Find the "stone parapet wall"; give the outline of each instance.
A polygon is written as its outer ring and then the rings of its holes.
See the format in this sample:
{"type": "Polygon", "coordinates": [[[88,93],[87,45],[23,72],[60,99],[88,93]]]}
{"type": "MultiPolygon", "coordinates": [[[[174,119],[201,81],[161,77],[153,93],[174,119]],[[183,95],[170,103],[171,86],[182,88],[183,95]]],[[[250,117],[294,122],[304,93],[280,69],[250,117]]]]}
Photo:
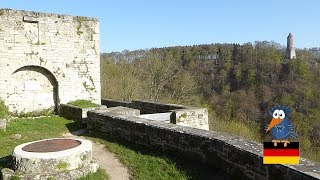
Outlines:
{"type": "Polygon", "coordinates": [[[107,107],[102,105],[102,106],[87,108],[80,108],[72,105],[66,104],[60,104],[59,107],[59,112],[58,110],[59,116],[63,117],[67,119],[70,119],[82,122],[82,123],[86,123],[85,121],[87,118],[87,112],[91,110],[107,109],[107,107]]]}
{"type": "Polygon", "coordinates": [[[131,101],[121,101],[109,99],[101,99],[101,103],[102,105],[106,105],[108,107],[116,107],[118,106],[129,107],[131,103],[131,101]]]}
{"type": "Polygon", "coordinates": [[[160,117],[162,113],[171,113],[168,119],[162,121],[170,122],[170,123],[197,128],[209,130],[208,114],[208,110],[205,108],[199,108],[181,105],[173,104],[165,104],[153,102],[137,100],[129,101],[120,101],[108,99],[101,99],[101,103],[106,106],[111,107],[122,106],[137,109],[139,109],[142,116],[140,117],[156,117],[156,113],[160,117]]]}
{"type": "Polygon", "coordinates": [[[161,113],[170,112],[171,110],[178,109],[189,108],[186,106],[174,104],[165,104],[153,102],[137,100],[133,100],[130,104],[131,109],[132,108],[139,109],[141,113],[142,114],[146,114],[161,113]]]}
{"type": "Polygon", "coordinates": [[[139,109],[141,114],[146,114],[163,113],[170,112],[170,110],[187,108],[189,107],[181,105],[173,104],[165,104],[153,102],[139,100],[125,101],[120,101],[108,99],[101,99],[101,104],[105,105],[109,107],[121,106],[128,107],[136,109],[139,109]]]}
{"type": "Polygon", "coordinates": [[[201,129],[209,130],[208,114],[208,110],[205,108],[193,108],[191,109],[182,109],[172,110],[171,109],[172,113],[170,116],[170,121],[171,123],[185,126],[193,127],[201,129]]]}
{"type": "Polygon", "coordinates": [[[193,128],[155,121],[150,121],[137,117],[126,115],[120,115],[112,113],[105,113],[90,111],[88,113],[88,123],[91,128],[98,130],[104,133],[110,134],[128,142],[143,147],[166,153],[172,153],[194,161],[203,163],[209,166],[221,168],[222,170],[238,179],[244,178],[257,179],[307,179],[320,178],[320,165],[302,158],[299,165],[292,166],[280,165],[263,165],[262,154],[262,145],[245,140],[239,137],[235,137],[221,133],[193,128]]]}

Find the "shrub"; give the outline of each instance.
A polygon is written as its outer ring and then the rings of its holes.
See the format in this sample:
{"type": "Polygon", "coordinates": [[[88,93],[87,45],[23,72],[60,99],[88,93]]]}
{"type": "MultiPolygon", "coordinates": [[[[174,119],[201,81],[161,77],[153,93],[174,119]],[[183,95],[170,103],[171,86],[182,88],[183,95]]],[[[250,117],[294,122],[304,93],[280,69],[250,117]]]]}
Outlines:
{"type": "Polygon", "coordinates": [[[72,101],[68,103],[67,104],[75,106],[80,108],[84,108],[97,107],[98,105],[88,100],[81,99],[79,100],[72,101]]]}
{"type": "Polygon", "coordinates": [[[214,131],[226,132],[233,135],[240,136],[246,139],[260,143],[262,141],[258,133],[256,132],[259,132],[259,127],[257,124],[253,123],[250,125],[249,125],[245,123],[234,120],[230,121],[219,120],[216,122],[212,125],[214,131]]]}

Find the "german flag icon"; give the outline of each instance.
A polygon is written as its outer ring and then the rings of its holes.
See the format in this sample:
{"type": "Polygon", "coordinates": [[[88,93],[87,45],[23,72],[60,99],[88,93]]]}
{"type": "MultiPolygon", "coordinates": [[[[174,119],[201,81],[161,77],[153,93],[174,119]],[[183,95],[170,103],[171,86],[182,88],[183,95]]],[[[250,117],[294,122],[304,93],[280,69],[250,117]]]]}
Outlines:
{"type": "Polygon", "coordinates": [[[299,146],[299,142],[291,142],[285,147],[284,148],[284,143],[277,143],[277,146],[274,146],[274,143],[270,142],[264,142],[263,145],[264,146],[263,153],[263,164],[299,164],[299,153],[300,155],[299,146]]]}

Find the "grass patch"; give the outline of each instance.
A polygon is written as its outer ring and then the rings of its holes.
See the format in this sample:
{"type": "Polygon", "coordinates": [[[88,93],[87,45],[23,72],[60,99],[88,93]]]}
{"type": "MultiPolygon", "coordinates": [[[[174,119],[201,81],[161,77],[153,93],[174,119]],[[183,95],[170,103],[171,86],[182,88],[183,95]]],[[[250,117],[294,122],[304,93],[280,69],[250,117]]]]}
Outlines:
{"type": "Polygon", "coordinates": [[[96,171],[98,172],[93,173],[89,173],[89,174],[83,177],[78,178],[77,180],[109,180],[110,178],[103,169],[100,168],[96,171]]]}
{"type": "Polygon", "coordinates": [[[80,99],[82,100],[78,100],[72,101],[68,103],[67,104],[75,106],[80,108],[84,108],[97,107],[98,105],[88,100],[86,100],[80,99]]]}

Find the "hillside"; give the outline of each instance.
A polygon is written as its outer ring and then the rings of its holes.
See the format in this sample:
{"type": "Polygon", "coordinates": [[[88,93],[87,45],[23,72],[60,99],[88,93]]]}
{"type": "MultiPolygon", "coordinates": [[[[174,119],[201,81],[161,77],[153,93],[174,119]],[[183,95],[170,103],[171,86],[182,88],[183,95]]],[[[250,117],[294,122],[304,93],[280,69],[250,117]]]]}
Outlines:
{"type": "Polygon", "coordinates": [[[270,120],[267,110],[278,103],[291,107],[293,111],[290,117],[298,134],[298,139],[301,143],[302,149],[302,155],[320,162],[320,82],[319,78],[320,74],[319,59],[319,48],[305,49],[297,49],[297,59],[288,61],[284,59],[285,48],[274,42],[260,42],[241,44],[218,44],[156,48],[148,50],[125,51],[101,54],[101,69],[102,97],[123,100],[140,99],[170,103],[186,104],[207,107],[210,111],[210,121],[211,129],[225,131],[260,142],[264,139],[270,140],[270,136],[265,134],[262,129],[270,120]]]}

